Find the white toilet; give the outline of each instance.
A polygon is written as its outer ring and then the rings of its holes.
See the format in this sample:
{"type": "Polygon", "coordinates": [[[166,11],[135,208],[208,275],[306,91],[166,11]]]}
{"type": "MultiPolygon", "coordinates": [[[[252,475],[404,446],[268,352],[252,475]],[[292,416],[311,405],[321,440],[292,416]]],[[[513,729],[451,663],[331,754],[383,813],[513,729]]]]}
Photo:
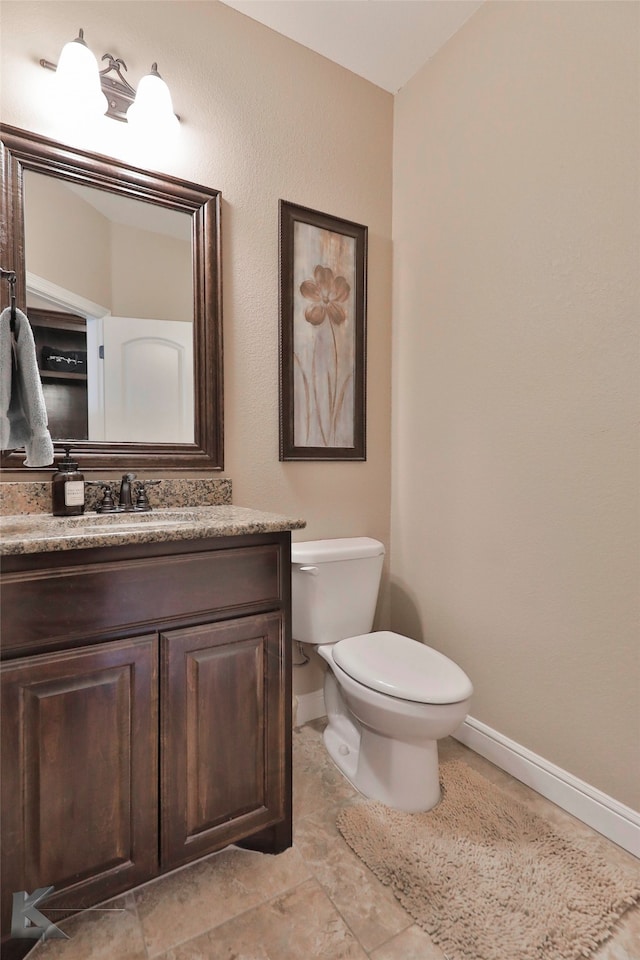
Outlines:
{"type": "Polygon", "coordinates": [[[390,631],[371,632],[384,556],[384,544],[369,538],[350,538],[292,543],[292,633],[295,640],[318,645],[318,652],[330,665],[325,677],[324,694],[328,722],[323,739],[332,759],[357,790],[367,797],[404,811],[417,812],[431,809],[440,799],[437,740],[451,734],[466,717],[473,688],[468,676],[453,661],[424,644],[390,631]]]}

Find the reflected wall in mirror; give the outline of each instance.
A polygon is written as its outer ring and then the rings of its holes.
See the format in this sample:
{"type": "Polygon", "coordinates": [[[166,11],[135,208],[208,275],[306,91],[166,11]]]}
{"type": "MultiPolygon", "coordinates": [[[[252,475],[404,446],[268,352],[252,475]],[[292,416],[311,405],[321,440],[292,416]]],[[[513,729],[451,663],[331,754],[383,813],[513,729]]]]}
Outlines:
{"type": "Polygon", "coordinates": [[[34,328],[51,434],[55,440],[175,443],[194,443],[193,327],[193,298],[190,218],[187,214],[26,170],[23,182],[27,313],[34,328]],[[61,307],[77,315],[75,345],[68,315],[66,338],[61,334],[60,321],[49,327],[39,312],[61,307]]]}
{"type": "MultiPolygon", "coordinates": [[[[1,125],[4,179],[1,263],[18,273],[18,305],[28,313],[34,332],[53,441],[70,441],[82,467],[219,469],[223,467],[222,352],[219,228],[220,192],[140,170],[1,125]]],[[[4,452],[3,467],[21,469],[22,452],[4,452]]]]}

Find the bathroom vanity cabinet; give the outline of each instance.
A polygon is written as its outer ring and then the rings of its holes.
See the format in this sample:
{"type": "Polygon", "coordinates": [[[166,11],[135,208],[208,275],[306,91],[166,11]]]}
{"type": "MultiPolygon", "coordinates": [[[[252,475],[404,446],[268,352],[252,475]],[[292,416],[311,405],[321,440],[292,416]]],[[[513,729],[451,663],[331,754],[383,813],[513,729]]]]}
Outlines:
{"type": "Polygon", "coordinates": [[[2,914],[3,940],[9,936],[12,893],[52,885],[56,888],[40,909],[52,920],[101,901],[179,865],[234,842],[276,853],[291,845],[290,532],[283,532],[45,552],[4,557],[2,575],[2,914]]]}

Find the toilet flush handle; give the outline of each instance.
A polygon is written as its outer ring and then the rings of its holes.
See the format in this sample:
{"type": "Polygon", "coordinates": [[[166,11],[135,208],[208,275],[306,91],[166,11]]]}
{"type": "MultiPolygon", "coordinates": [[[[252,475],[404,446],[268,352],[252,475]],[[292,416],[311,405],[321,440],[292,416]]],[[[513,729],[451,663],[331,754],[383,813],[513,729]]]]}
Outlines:
{"type": "Polygon", "coordinates": [[[309,574],[313,576],[317,576],[319,572],[317,566],[312,566],[307,565],[299,567],[300,572],[309,574]]]}

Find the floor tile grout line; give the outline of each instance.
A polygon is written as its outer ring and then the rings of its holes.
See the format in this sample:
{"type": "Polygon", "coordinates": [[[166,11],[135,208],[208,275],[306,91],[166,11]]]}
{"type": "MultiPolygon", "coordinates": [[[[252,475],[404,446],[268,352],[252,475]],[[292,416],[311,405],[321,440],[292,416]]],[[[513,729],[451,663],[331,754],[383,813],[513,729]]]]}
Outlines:
{"type": "Polygon", "coordinates": [[[364,945],[343,914],[339,907],[335,902],[328,891],[324,887],[320,881],[317,881],[324,893],[327,897],[335,910],[341,918],[367,957],[370,957],[371,953],[388,943],[395,937],[407,930],[411,926],[416,922],[407,914],[409,921],[406,926],[385,940],[381,942],[374,947],[367,949],[364,945]]]}
{"type": "Polygon", "coordinates": [[[143,924],[139,914],[137,899],[134,894],[130,892],[130,897],[133,904],[133,908],[135,912],[135,917],[138,925],[142,944],[146,960],[150,960],[143,924]]]}
{"type": "MultiPolygon", "coordinates": [[[[167,949],[171,949],[179,944],[174,944],[159,954],[150,954],[146,937],[144,933],[144,925],[138,909],[138,895],[143,895],[143,891],[159,885],[161,881],[167,881],[181,873],[185,873],[199,865],[205,865],[223,854],[236,850],[242,853],[250,853],[254,852],[235,844],[229,844],[219,850],[183,864],[167,873],[159,875],[138,885],[127,893],[132,895],[135,904],[136,914],[142,930],[147,960],[157,960],[163,956],[167,949]]],[[[239,916],[251,909],[255,909],[274,897],[267,897],[264,901],[260,901],[235,916],[239,916]]],[[[221,924],[214,924],[214,927],[208,927],[195,936],[203,935],[221,924]]],[[[283,888],[282,893],[289,889],[294,889],[298,884],[294,883],[287,888],[283,888]]],[[[188,943],[193,937],[178,943],[188,943]]],[[[221,922],[226,923],[227,919],[221,922]]]]}
{"type": "Polygon", "coordinates": [[[346,928],[351,934],[358,945],[366,956],[369,957],[370,953],[364,946],[340,910],[337,906],[328,892],[321,882],[315,875],[313,879],[319,889],[329,902],[344,924],[346,928]]]}
{"type": "MultiPolygon", "coordinates": [[[[147,949],[148,960],[164,960],[165,956],[169,951],[174,950],[210,933],[216,929],[236,920],[276,900],[285,894],[290,892],[307,883],[317,879],[310,875],[304,879],[296,882],[282,889],[277,893],[236,913],[219,923],[199,932],[193,936],[176,942],[165,948],[161,953],[150,955],[147,949]]],[[[145,949],[147,947],[145,939],[145,949]]]]}
{"type": "MultiPolygon", "coordinates": [[[[413,918],[407,913],[407,925],[373,947],[367,949],[354,930],[329,891],[313,871],[316,880],[320,888],[368,958],[373,951],[382,947],[414,924],[413,918]]],[[[329,810],[325,807],[307,814],[299,820],[300,824],[312,818],[320,812],[335,820],[339,812],[347,807],[367,799],[357,792],[354,796],[330,805],[329,810]]],[[[343,843],[346,850],[350,849],[338,829],[336,840],[343,843]]],[[[310,870],[314,869],[301,853],[310,870]]]]}

